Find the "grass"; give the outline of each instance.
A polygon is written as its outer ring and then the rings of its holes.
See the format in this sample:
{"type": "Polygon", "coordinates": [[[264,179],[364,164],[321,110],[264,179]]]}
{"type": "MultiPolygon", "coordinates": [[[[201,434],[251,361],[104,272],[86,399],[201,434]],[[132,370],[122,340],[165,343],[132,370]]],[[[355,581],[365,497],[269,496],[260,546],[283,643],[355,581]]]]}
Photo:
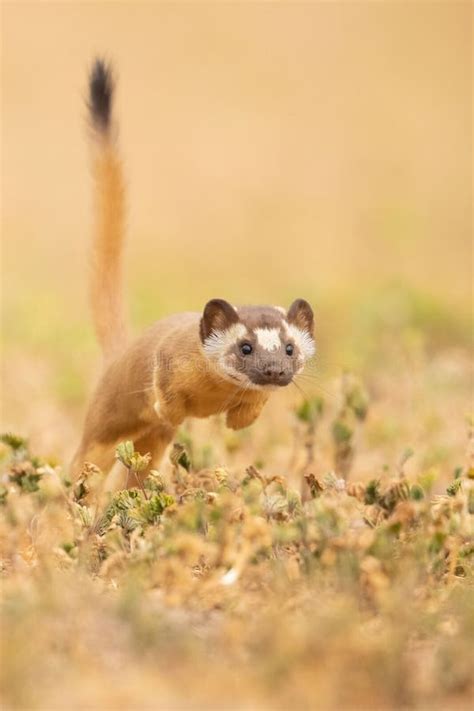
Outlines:
{"type": "MultiPolygon", "coordinates": [[[[359,482],[352,475],[358,446],[372,409],[366,387],[348,374],[339,383],[338,407],[329,412],[321,395],[300,401],[293,413],[291,470],[285,475],[264,473],[256,465],[202,466],[204,454],[191,432],[184,433],[161,470],[150,473],[145,485],[98,500],[94,493],[102,472],[90,464],[73,486],[64,470],[32,454],[25,439],[11,435],[2,436],[0,510],[2,590],[3,699],[10,709],[97,708],[378,708],[468,708],[472,699],[471,643],[474,632],[472,519],[474,512],[474,428],[467,422],[466,453],[458,452],[459,466],[451,473],[413,467],[414,451],[405,448],[395,463],[359,482]],[[320,441],[329,441],[333,467],[325,473],[320,469],[320,441]]],[[[127,442],[116,453],[131,475],[148,464],[127,442]]],[[[228,451],[241,462],[247,446],[244,437],[235,441],[228,451]]]]}

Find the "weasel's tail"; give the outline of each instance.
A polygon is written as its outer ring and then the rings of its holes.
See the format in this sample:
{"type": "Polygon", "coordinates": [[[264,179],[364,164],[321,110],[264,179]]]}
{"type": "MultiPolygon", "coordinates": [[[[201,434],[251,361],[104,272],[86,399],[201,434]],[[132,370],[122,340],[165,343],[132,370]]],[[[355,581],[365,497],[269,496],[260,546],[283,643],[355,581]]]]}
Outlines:
{"type": "Polygon", "coordinates": [[[111,68],[103,60],[96,60],[89,77],[89,98],[88,105],[93,144],[93,168],[95,199],[94,232],[93,237],[90,291],[93,319],[97,337],[102,348],[105,358],[109,359],[123,346],[126,339],[126,321],[124,313],[122,279],[122,258],[125,228],[124,203],[124,188],[121,162],[117,151],[116,130],[112,116],[114,84],[111,68]]]}

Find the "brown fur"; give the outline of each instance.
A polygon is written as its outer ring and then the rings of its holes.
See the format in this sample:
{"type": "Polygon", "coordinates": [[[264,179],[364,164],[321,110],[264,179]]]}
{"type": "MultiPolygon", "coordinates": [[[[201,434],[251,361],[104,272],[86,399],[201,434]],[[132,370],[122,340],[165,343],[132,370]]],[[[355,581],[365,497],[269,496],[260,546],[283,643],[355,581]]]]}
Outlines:
{"type": "Polygon", "coordinates": [[[124,237],[124,193],[121,163],[117,155],[115,144],[109,135],[98,134],[94,148],[93,163],[93,175],[96,185],[95,223],[92,255],[90,296],[96,333],[106,359],[111,358],[126,342],[126,333],[122,292],[122,276],[121,261],[124,237]]]}
{"type": "Polygon", "coordinates": [[[89,104],[94,141],[93,161],[96,195],[96,223],[94,232],[91,295],[95,329],[106,359],[106,367],[92,398],[86,415],[82,439],[72,464],[73,475],[78,476],[85,461],[92,461],[106,472],[113,466],[115,445],[126,439],[132,439],[138,452],[152,454],[152,467],[157,465],[179,426],[186,417],[204,417],[225,412],[227,426],[236,430],[252,424],[259,415],[269,396],[267,386],[286,385],[300,368],[304,358],[296,343],[291,358],[286,351],[291,334],[285,330],[289,323],[300,324],[312,332],[312,308],[302,300],[295,301],[287,315],[275,307],[243,307],[236,309],[222,299],[211,299],[202,313],[185,313],[174,315],[157,322],[131,345],[126,345],[121,282],[121,262],[124,228],[123,181],[112,122],[113,83],[110,68],[98,60],[91,73],[89,104]],[[258,341],[253,329],[279,329],[283,338],[276,348],[268,349],[258,341]],[[253,360],[243,353],[243,345],[252,348],[253,360]],[[237,336],[228,343],[225,337],[233,333],[237,336]]]}
{"type": "Polygon", "coordinates": [[[162,320],[156,323],[111,363],[100,380],[87,412],[82,441],[73,463],[73,470],[77,475],[84,461],[93,461],[105,471],[113,464],[113,455],[116,444],[125,439],[132,439],[138,451],[145,453],[151,451],[156,465],[174,436],[176,429],[186,417],[206,417],[221,412],[226,413],[226,424],[233,429],[245,427],[255,421],[268,397],[268,392],[244,388],[240,383],[233,384],[223,377],[203,353],[199,333],[200,313],[183,313],[162,320]]]}

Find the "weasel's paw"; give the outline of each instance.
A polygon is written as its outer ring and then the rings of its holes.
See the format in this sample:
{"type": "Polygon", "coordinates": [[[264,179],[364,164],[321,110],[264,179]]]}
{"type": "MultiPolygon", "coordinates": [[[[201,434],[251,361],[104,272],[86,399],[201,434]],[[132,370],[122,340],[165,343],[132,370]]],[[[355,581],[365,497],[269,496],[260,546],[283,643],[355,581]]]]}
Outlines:
{"type": "Polygon", "coordinates": [[[253,408],[236,408],[228,411],[226,418],[226,424],[230,429],[237,430],[250,426],[258,417],[261,411],[261,408],[257,409],[253,408]]]}

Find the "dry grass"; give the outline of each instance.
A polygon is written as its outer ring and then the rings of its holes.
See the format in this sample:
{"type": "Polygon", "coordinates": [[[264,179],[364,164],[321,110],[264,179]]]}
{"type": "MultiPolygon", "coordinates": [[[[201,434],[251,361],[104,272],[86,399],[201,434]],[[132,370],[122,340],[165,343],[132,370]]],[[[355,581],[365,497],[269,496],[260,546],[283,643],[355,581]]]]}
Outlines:
{"type": "MultiPolygon", "coordinates": [[[[410,478],[405,475],[408,451],[390,476],[363,483],[349,483],[332,472],[321,478],[306,470],[307,490],[303,498],[280,476],[264,476],[253,465],[244,472],[218,467],[195,470],[184,445],[175,445],[166,475],[155,472],[147,478],[145,488],[116,493],[107,503],[93,502],[94,481],[102,475],[90,466],[73,488],[61,471],[32,456],[21,438],[5,437],[2,456],[5,481],[1,494],[3,692],[8,709],[88,708],[322,708],[469,708],[472,697],[472,637],[474,633],[472,516],[474,512],[474,470],[471,451],[444,494],[434,496],[435,472],[422,470],[410,478]]],[[[363,419],[365,406],[357,387],[350,390],[343,413],[331,426],[338,462],[349,460],[340,453],[351,448],[351,418],[363,419]]],[[[321,403],[308,402],[296,413],[299,432],[310,452],[321,403]]],[[[138,470],[145,462],[125,446],[117,454],[127,468],[138,470]]]]}

